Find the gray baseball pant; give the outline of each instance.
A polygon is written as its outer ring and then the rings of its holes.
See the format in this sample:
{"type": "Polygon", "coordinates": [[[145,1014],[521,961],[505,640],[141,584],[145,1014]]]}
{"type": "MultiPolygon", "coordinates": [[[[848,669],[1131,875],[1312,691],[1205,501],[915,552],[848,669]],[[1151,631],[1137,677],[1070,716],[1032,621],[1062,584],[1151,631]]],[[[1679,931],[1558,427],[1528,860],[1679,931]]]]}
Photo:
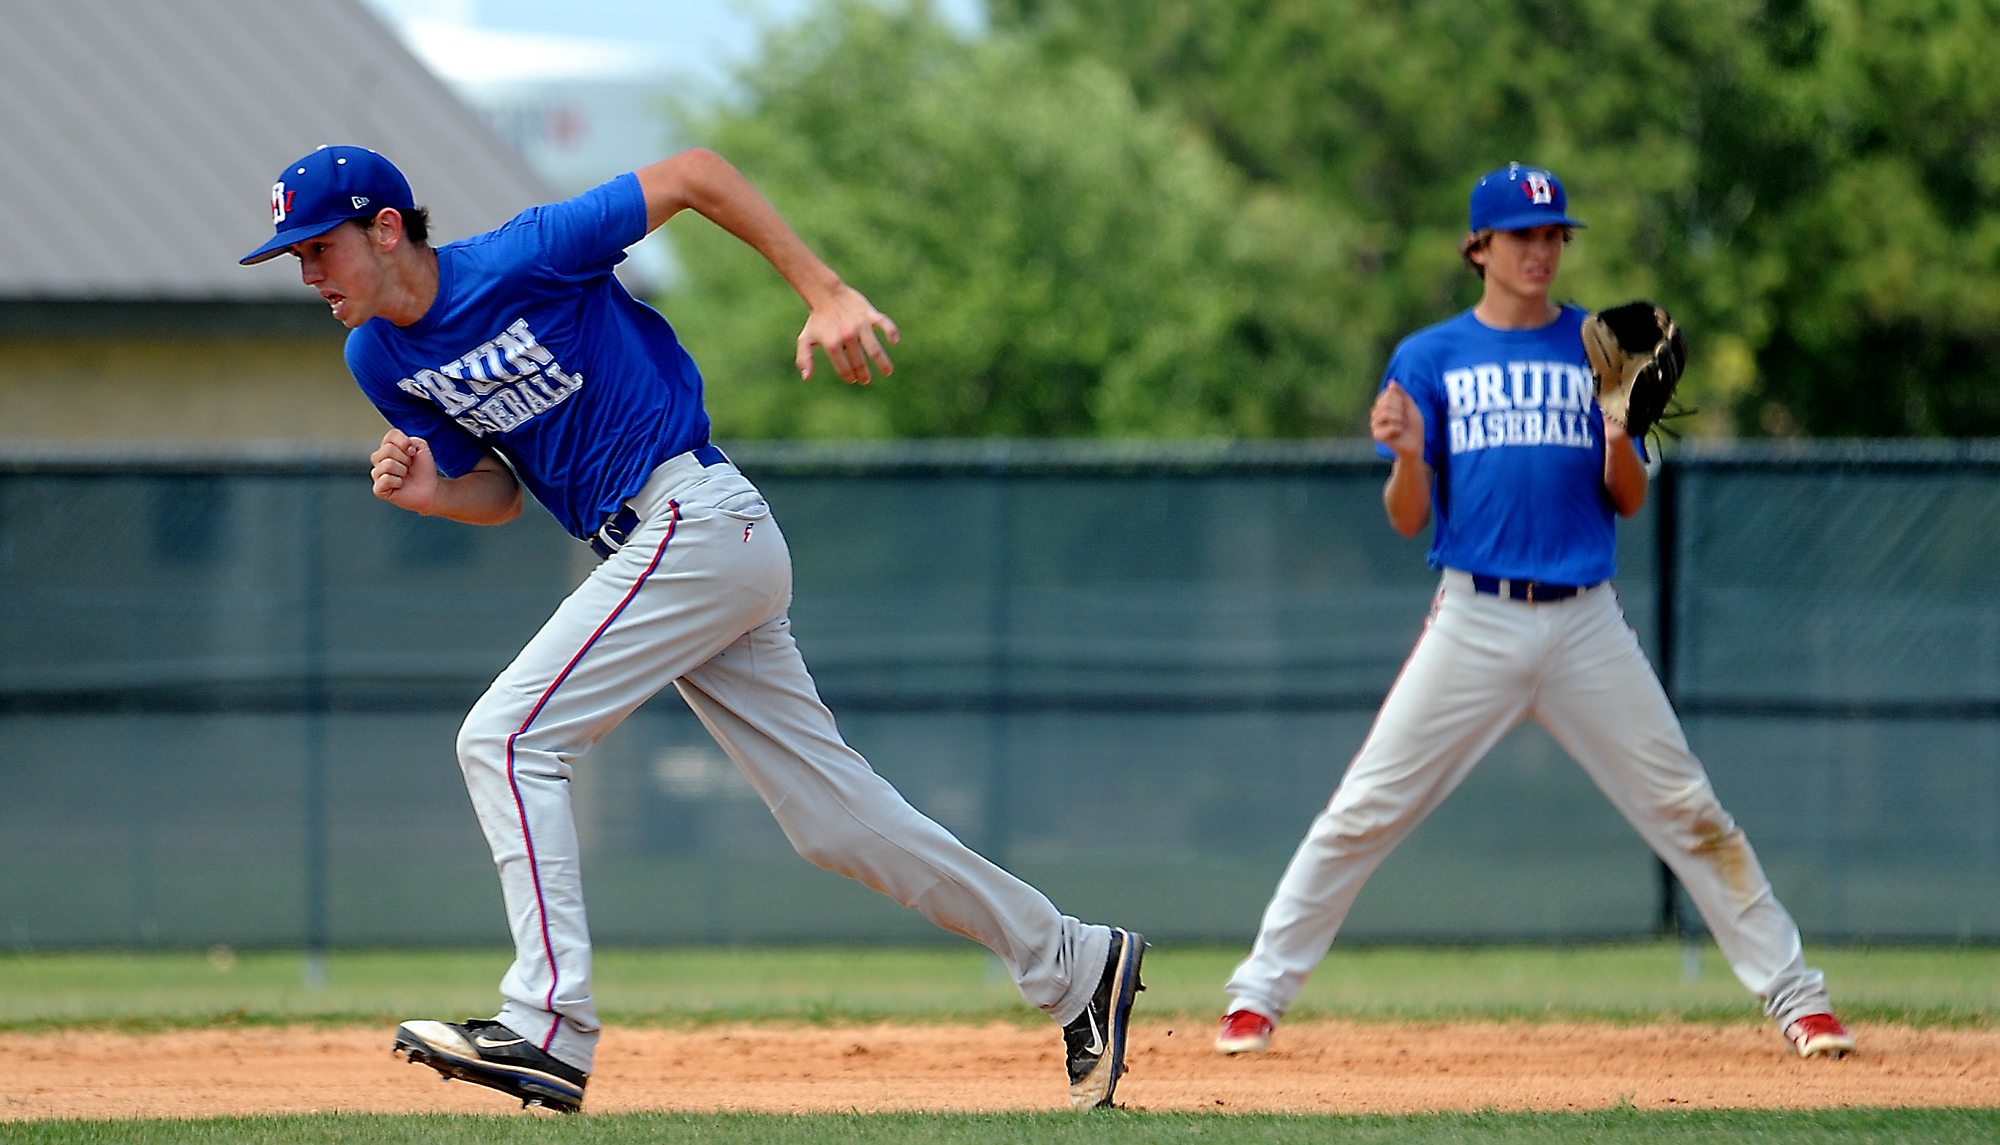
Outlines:
{"type": "Polygon", "coordinates": [[[1446,571],[1430,620],[1347,773],[1293,857],[1265,913],[1253,950],[1227,983],[1232,1009],[1250,1009],[1275,1020],[1283,1016],[1325,954],[1364,883],[1399,842],[1445,799],[1505,734],[1528,717],[1541,722],[1680,879],[1739,979],[1783,1027],[1800,1016],[1830,1011],[1822,974],[1804,964],[1800,931],[1775,896],[1744,833],[1721,806],[1608,583],[1555,603],[1531,603],[1476,593],[1469,574],[1446,571]]]}
{"type": "Polygon", "coordinates": [[[799,854],[815,864],[860,881],[998,954],[1026,1000],[1066,1025],[1083,1011],[1109,957],[1110,930],[1061,915],[1043,894],[975,853],[913,807],[842,740],[803,663],[789,628],[792,567],[784,539],[760,492],[728,462],[707,466],[685,453],[661,465],[629,504],[642,519],[623,547],[575,590],[471,710],[458,737],[458,755],[475,810],[499,872],[517,954],[500,987],[506,1002],[496,1019],[570,1065],[589,1071],[600,1030],[591,992],[591,956],[568,779],[588,749],[658,691],[672,683],[771,810],[799,854]]]}

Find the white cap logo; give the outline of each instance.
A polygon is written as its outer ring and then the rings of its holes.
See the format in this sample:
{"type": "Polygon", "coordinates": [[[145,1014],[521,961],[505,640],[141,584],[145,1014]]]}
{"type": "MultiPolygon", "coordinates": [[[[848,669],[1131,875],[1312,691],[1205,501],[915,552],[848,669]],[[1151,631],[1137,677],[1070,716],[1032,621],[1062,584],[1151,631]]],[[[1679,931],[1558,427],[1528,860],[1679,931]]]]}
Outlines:
{"type": "Polygon", "coordinates": [[[362,196],[350,196],[352,205],[356,210],[365,207],[370,201],[368,197],[362,196]]]}
{"type": "Polygon", "coordinates": [[[1553,203],[1553,189],[1546,175],[1540,172],[1529,172],[1525,174],[1526,189],[1534,205],[1547,205],[1553,203]]]}
{"type": "Polygon", "coordinates": [[[280,225],[284,222],[288,212],[289,198],[284,184],[281,180],[273,185],[271,191],[271,206],[274,226],[280,225]]]}

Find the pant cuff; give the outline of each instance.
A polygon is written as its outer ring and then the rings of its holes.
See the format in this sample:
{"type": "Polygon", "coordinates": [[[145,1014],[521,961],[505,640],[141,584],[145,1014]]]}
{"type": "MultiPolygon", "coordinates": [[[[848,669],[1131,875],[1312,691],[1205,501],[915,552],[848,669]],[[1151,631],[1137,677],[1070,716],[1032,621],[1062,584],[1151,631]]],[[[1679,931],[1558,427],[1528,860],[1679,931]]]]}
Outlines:
{"type": "Polygon", "coordinates": [[[1066,1026],[1080,1016],[1089,1003],[1103,977],[1110,951],[1111,933],[1109,926],[1077,923],[1065,917],[1064,927],[1076,926],[1073,948],[1074,955],[1068,987],[1057,1004],[1045,1010],[1058,1024],[1066,1026]]]}
{"type": "Polygon", "coordinates": [[[553,1037],[544,1048],[552,1056],[566,1064],[589,1073],[593,1068],[595,1048],[599,1035],[596,1031],[583,1032],[572,1023],[546,1011],[527,1007],[511,1001],[505,1004],[495,1019],[518,1035],[531,1040],[539,1047],[548,1036],[551,1022],[558,1023],[553,1037]]]}
{"type": "Polygon", "coordinates": [[[1225,1011],[1225,1015],[1238,1011],[1248,1011],[1261,1015],[1275,1025],[1281,1016],[1277,1008],[1251,998],[1238,997],[1232,999],[1225,1011]]]}

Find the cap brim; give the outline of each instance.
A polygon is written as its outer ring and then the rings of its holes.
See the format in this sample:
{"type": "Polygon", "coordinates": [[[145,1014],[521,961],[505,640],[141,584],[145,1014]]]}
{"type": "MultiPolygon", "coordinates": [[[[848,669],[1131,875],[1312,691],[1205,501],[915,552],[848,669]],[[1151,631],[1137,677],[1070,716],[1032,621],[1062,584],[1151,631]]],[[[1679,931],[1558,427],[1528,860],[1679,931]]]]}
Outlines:
{"type": "Polygon", "coordinates": [[[1486,223],[1484,228],[1499,231],[1523,230],[1546,225],[1561,225],[1579,228],[1587,227],[1586,223],[1569,217],[1565,214],[1551,215],[1546,212],[1536,212],[1506,216],[1486,223]]]}
{"type": "Polygon", "coordinates": [[[347,220],[342,219],[330,223],[318,222],[278,230],[273,237],[248,255],[239,260],[240,265],[254,265],[268,260],[284,253],[292,244],[327,233],[347,220]]]}

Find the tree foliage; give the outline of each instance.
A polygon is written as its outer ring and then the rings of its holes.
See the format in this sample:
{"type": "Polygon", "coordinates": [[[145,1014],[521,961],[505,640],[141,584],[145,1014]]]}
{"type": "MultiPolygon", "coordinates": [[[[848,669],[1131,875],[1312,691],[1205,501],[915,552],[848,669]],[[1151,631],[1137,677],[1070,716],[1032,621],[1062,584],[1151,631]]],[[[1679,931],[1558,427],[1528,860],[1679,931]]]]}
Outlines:
{"type": "Polygon", "coordinates": [[[1849,434],[2000,433],[2000,70],[2000,0],[990,0],[993,30],[969,42],[943,27],[921,0],[833,1],[807,26],[775,37],[746,76],[745,99],[707,114],[694,129],[755,179],[817,249],[906,328],[896,376],[864,392],[800,381],[788,369],[799,303],[757,258],[699,220],[673,224],[688,276],[665,302],[708,374],[719,432],[736,435],[1304,435],[1353,433],[1393,343],[1477,298],[1455,252],[1473,179],[1514,158],[1554,168],[1589,227],[1568,254],[1559,291],[1593,308],[1646,295],[1671,308],[1691,333],[1689,389],[1707,431],[1849,434]]]}
{"type": "Polygon", "coordinates": [[[1141,109],[1120,73],[1087,56],[1053,63],[1021,36],[961,40],[921,4],[893,10],[845,3],[771,44],[749,76],[747,104],[715,113],[696,130],[756,182],[814,248],[903,327],[895,375],[862,391],[801,381],[788,367],[802,311],[796,297],[756,256],[698,217],[673,226],[688,277],[664,302],[710,380],[709,403],[721,436],[1246,435],[1349,431],[1366,396],[1371,345],[1318,318],[1351,259],[1337,228],[1301,215],[1285,196],[1256,190],[1173,116],[1141,109]]]}
{"type": "Polygon", "coordinates": [[[1561,285],[1589,306],[1649,294],[1684,317],[1695,343],[1690,385],[1698,399],[1745,431],[1875,434],[2000,433],[2000,75],[1989,64],[2000,44],[1995,0],[1035,0],[995,0],[996,23],[1045,43],[1052,59],[1102,58],[1130,77],[1145,107],[1170,109],[1198,124],[1246,176],[1323,204],[1368,235],[1362,261],[1396,310],[1384,338],[1435,319],[1457,287],[1437,249],[1462,227],[1464,193],[1478,173],[1515,158],[1550,166],[1567,180],[1573,208],[1593,225],[1574,250],[1561,285]]]}

